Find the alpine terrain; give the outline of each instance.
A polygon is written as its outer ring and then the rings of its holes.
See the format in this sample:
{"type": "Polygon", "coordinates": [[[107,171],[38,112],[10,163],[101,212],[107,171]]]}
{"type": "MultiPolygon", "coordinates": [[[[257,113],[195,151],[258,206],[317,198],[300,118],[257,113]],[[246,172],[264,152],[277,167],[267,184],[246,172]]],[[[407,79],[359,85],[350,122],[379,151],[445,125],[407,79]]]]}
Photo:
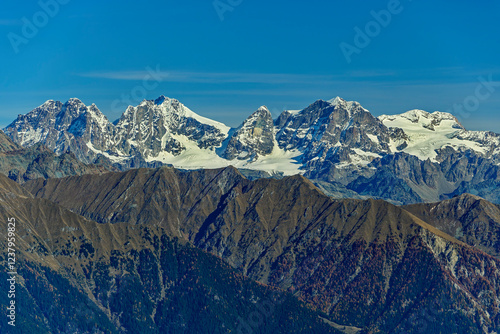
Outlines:
{"type": "Polygon", "coordinates": [[[1,248],[0,261],[17,273],[0,272],[0,287],[6,292],[15,288],[15,298],[0,293],[1,305],[15,304],[15,327],[0,320],[0,333],[333,333],[354,334],[397,333],[445,333],[492,334],[500,331],[500,134],[467,130],[449,113],[413,110],[397,115],[374,116],[359,104],[341,99],[319,100],[299,111],[283,111],[275,120],[266,106],[259,107],[235,129],[199,115],[176,100],[164,96],[129,107],[113,123],[94,105],[87,106],[76,98],[64,103],[50,100],[17,119],[0,132],[0,219],[5,223],[0,231],[1,248]]]}
{"type": "Polygon", "coordinates": [[[465,193],[471,193],[500,204],[500,135],[490,132],[467,131],[450,113],[414,110],[398,115],[386,115],[375,117],[358,103],[346,101],[338,97],[329,101],[318,100],[301,111],[285,111],[274,121],[267,107],[260,107],[238,127],[233,129],[223,124],[198,115],[176,100],[162,96],[155,100],[145,100],[137,107],[129,106],[120,118],[112,123],[99,110],[95,105],[87,106],[77,99],[71,99],[65,103],[49,101],[25,115],[21,115],[3,130],[15,143],[27,148],[41,143],[57,154],[71,152],[83,163],[101,163],[122,170],[139,167],[156,167],[167,165],[185,169],[217,168],[231,165],[241,169],[257,171],[263,175],[285,175],[302,174],[333,197],[382,198],[397,204],[406,204],[437,201],[465,193]]]}
{"type": "MultiPolygon", "coordinates": [[[[488,239],[489,231],[496,231],[500,223],[497,206],[469,195],[430,206],[463,207],[463,203],[483,202],[476,210],[484,220],[489,217],[487,230],[483,232],[464,227],[462,234],[449,235],[439,223],[441,209],[426,216],[426,207],[399,207],[381,200],[331,199],[302,176],[289,176],[281,180],[269,179],[248,180],[235,168],[189,171],[163,167],[156,169],[135,169],[126,172],[32,180],[25,183],[22,190],[10,180],[5,181],[9,189],[15,189],[30,201],[51,206],[80,221],[59,227],[33,226],[35,241],[29,241],[29,258],[48,265],[52,257],[58,260],[54,263],[107,317],[116,326],[124,321],[114,298],[126,298],[118,294],[140,286],[144,288],[134,290],[134,298],[143,302],[134,308],[134,318],[158,329],[164,297],[175,298],[180,283],[165,281],[166,272],[182,272],[181,268],[165,270],[173,265],[163,252],[165,246],[174,255],[181,251],[166,240],[189,244],[214,255],[228,264],[234,271],[267,286],[286,291],[309,305],[334,329],[347,329],[369,333],[489,333],[500,329],[499,298],[499,259],[494,245],[484,241],[476,248],[477,241],[488,239]]],[[[467,225],[475,224],[457,212],[456,217],[467,225]]],[[[213,289],[202,301],[221,294],[213,289]]],[[[219,275],[220,269],[211,268],[209,272],[219,275]]],[[[29,216],[19,216],[25,221],[32,220],[29,216]]],[[[45,219],[34,211],[40,222],[45,219]]],[[[182,324],[180,317],[172,324],[182,324]]],[[[23,201],[18,210],[27,206],[23,201]]]]}

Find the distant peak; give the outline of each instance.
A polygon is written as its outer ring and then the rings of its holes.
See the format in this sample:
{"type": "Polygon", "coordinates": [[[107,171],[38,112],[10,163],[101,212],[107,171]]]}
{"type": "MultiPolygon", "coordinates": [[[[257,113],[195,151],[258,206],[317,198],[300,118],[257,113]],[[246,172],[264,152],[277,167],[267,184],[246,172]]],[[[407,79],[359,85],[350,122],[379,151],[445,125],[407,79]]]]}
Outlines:
{"type": "Polygon", "coordinates": [[[162,95],[159,97],[155,100],[154,101],[154,102],[156,105],[160,105],[164,103],[162,102],[165,102],[165,100],[169,100],[167,99],[169,98],[163,95],[162,95]]]}
{"type": "Polygon", "coordinates": [[[66,102],[69,104],[80,104],[83,102],[80,99],[76,98],[71,98],[66,102]]]}
{"type": "Polygon", "coordinates": [[[432,113],[422,110],[418,109],[414,109],[399,115],[409,120],[414,123],[421,122],[421,119],[431,120],[438,123],[444,120],[454,121],[458,127],[463,128],[463,127],[456,118],[456,117],[449,113],[445,112],[436,111],[432,113]]]}
{"type": "Polygon", "coordinates": [[[402,114],[402,116],[413,117],[418,117],[422,116],[426,118],[429,118],[431,114],[431,113],[428,112],[420,109],[412,109],[402,114]]]}
{"type": "Polygon", "coordinates": [[[435,111],[431,113],[423,110],[417,109],[412,109],[400,115],[404,116],[413,117],[417,116],[421,116],[427,118],[434,117],[432,118],[451,119],[455,119],[455,118],[452,114],[445,112],[435,111]]]}
{"type": "Polygon", "coordinates": [[[347,101],[338,96],[333,99],[326,101],[331,104],[336,105],[344,103],[348,102],[347,101]]]}
{"type": "Polygon", "coordinates": [[[247,118],[244,122],[257,118],[268,118],[272,119],[272,117],[271,113],[267,107],[265,106],[261,106],[247,118]]]}
{"type": "MultiPolygon", "coordinates": [[[[349,109],[349,110],[356,107],[361,107],[361,105],[356,101],[348,101],[342,98],[337,96],[337,97],[326,102],[334,106],[339,107],[343,107],[349,109]]],[[[361,109],[365,110],[364,108],[361,109]]]]}
{"type": "Polygon", "coordinates": [[[481,197],[473,194],[468,193],[464,193],[462,194],[461,194],[452,198],[451,200],[471,200],[485,200],[481,197]]]}

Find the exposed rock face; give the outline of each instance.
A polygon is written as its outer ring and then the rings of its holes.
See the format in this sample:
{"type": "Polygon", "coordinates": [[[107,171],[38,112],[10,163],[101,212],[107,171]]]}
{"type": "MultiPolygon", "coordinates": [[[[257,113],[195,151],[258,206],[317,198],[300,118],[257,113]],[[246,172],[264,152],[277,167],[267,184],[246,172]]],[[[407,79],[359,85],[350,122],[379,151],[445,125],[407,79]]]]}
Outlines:
{"type": "Polygon", "coordinates": [[[220,123],[206,119],[192,112],[178,101],[162,96],[154,101],[145,101],[136,107],[130,106],[116,123],[116,148],[118,152],[127,155],[133,155],[139,152],[145,158],[157,157],[161,152],[166,152],[176,156],[186,149],[186,145],[191,142],[202,149],[218,147],[226,137],[228,128],[220,123]]]}
{"type": "Polygon", "coordinates": [[[500,207],[487,201],[480,197],[468,194],[464,194],[448,200],[436,203],[407,205],[403,208],[408,211],[446,233],[497,258],[500,258],[500,207]]]}
{"type": "Polygon", "coordinates": [[[261,107],[244,121],[242,125],[235,130],[229,141],[224,153],[226,159],[232,160],[236,158],[242,160],[253,160],[260,156],[268,155],[272,153],[274,146],[274,128],[272,116],[268,109],[265,106],[261,107]]]}
{"type": "Polygon", "coordinates": [[[309,181],[301,176],[286,177],[282,180],[264,179],[248,181],[234,168],[186,172],[168,168],[154,170],[142,169],[121,173],[30,181],[24,187],[36,196],[51,200],[72,211],[102,223],[118,225],[127,222],[141,226],[160,226],[170,235],[185,239],[223,259],[242,273],[262,282],[292,291],[302,299],[326,313],[330,321],[362,328],[368,331],[395,332],[417,332],[422,329],[422,321],[436,330],[460,333],[484,333],[498,330],[499,319],[498,308],[499,260],[476,249],[439,230],[404,209],[380,200],[333,200],[323,194],[309,181]],[[441,321],[431,323],[420,315],[425,311],[441,321]]]}
{"type": "Polygon", "coordinates": [[[201,149],[218,147],[226,137],[229,128],[220,123],[206,119],[195,114],[178,101],[162,96],[154,101],[145,101],[136,107],[129,107],[114,126],[94,105],[87,107],[79,99],[71,99],[64,104],[50,100],[26,115],[21,115],[4,130],[16,143],[28,147],[41,142],[58,154],[71,150],[83,162],[92,163],[103,156],[119,168],[129,168],[151,166],[149,162],[162,153],[166,153],[175,156],[186,150],[186,146],[194,145],[201,149]]]}
{"type": "Polygon", "coordinates": [[[270,175],[282,173],[286,175],[301,174],[319,184],[331,183],[326,188],[343,188],[342,193],[356,192],[353,197],[370,196],[404,204],[426,201],[436,201],[466,192],[478,194],[493,202],[500,203],[499,179],[500,157],[500,135],[489,132],[467,131],[451,114],[440,112],[429,113],[421,110],[412,110],[399,115],[384,115],[377,118],[372,115],[357,102],[349,102],[339,98],[328,101],[318,100],[301,111],[285,111],[273,122],[268,110],[263,106],[235,129],[197,115],[178,101],[162,96],[156,100],[144,101],[138,106],[128,108],[119,120],[112,124],[93,106],[87,107],[75,98],[65,103],[50,101],[24,116],[20,115],[5,131],[18,144],[30,146],[41,142],[59,154],[69,149],[83,162],[104,162],[122,170],[140,167],[154,167],[166,165],[189,169],[225,167],[229,165],[266,172],[270,175]]]}
{"type": "Polygon", "coordinates": [[[24,148],[14,142],[2,132],[0,130],[0,172],[17,182],[21,183],[38,178],[43,178],[62,177],[74,175],[93,174],[98,174],[117,170],[106,161],[102,161],[97,165],[88,165],[79,161],[73,153],[67,152],[57,155],[51,150],[39,143],[35,144],[28,148],[24,148]]]}
{"type": "Polygon", "coordinates": [[[58,155],[41,144],[36,144],[26,149],[20,148],[14,151],[0,152],[0,172],[19,183],[23,183],[29,180],[40,178],[44,179],[87,174],[100,174],[118,170],[105,162],[98,165],[90,165],[80,162],[73,153],[65,153],[58,155]]]}
{"type": "MultiPolygon", "coordinates": [[[[441,199],[450,198],[465,193],[475,193],[493,202],[499,202],[500,192],[495,185],[500,183],[500,166],[492,163],[492,161],[472,151],[460,152],[450,147],[437,151],[436,159],[440,162],[433,162],[429,159],[421,160],[415,156],[404,153],[397,153],[375,159],[368,165],[364,175],[349,182],[346,186],[350,189],[357,191],[364,195],[375,196],[381,196],[385,193],[387,197],[403,203],[431,202],[441,199]],[[373,185],[386,183],[392,183],[396,186],[391,191],[387,192],[373,185]],[[398,191],[398,185],[404,187],[398,191]]],[[[338,172],[335,178],[339,178],[343,171],[338,172]]]]}
{"type": "Polygon", "coordinates": [[[77,99],[71,99],[64,104],[51,100],[46,102],[26,115],[19,115],[18,119],[8,126],[5,131],[15,142],[24,147],[29,147],[37,143],[42,143],[58,155],[69,151],[73,152],[81,161],[89,163],[95,159],[96,155],[92,148],[102,151],[107,151],[113,144],[113,126],[94,104],[88,107],[77,99]]]}
{"type": "Polygon", "coordinates": [[[389,131],[378,119],[372,116],[369,112],[356,102],[348,102],[340,98],[329,101],[319,100],[300,112],[286,117],[286,121],[279,118],[277,124],[284,123],[276,136],[280,147],[284,149],[299,149],[305,152],[304,160],[308,162],[308,166],[319,167],[326,159],[330,162],[352,162],[351,154],[368,162],[381,153],[389,153],[389,131]],[[360,157],[359,152],[363,152],[360,157]]]}
{"type": "Polygon", "coordinates": [[[22,147],[14,142],[7,136],[5,134],[3,131],[0,131],[0,153],[5,152],[7,152],[21,149],[22,147]]]}
{"type": "Polygon", "coordinates": [[[348,184],[347,188],[360,195],[364,195],[369,197],[384,198],[397,198],[397,203],[405,203],[420,202],[422,199],[406,182],[394,176],[391,172],[386,169],[379,169],[372,177],[368,178],[363,176],[359,177],[354,181],[348,184]]]}

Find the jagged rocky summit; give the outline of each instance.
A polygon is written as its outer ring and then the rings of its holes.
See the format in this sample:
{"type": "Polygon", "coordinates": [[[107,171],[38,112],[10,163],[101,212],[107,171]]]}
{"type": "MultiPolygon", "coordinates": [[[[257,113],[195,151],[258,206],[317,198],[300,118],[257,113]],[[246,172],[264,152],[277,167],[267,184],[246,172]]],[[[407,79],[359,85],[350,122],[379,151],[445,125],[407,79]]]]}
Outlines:
{"type": "Polygon", "coordinates": [[[139,167],[150,167],[169,165],[184,169],[216,168],[231,165],[269,175],[303,174],[333,196],[368,197],[382,198],[404,204],[445,199],[466,192],[476,194],[496,203],[500,203],[500,135],[485,131],[468,131],[449,113],[414,110],[397,115],[374,116],[357,102],[349,102],[338,97],[330,101],[318,100],[301,111],[284,111],[275,121],[266,107],[260,107],[238,127],[233,129],[219,122],[200,116],[176,100],[162,96],[155,100],[145,100],[137,106],[129,106],[120,118],[112,123],[99,110],[95,105],[87,106],[78,99],[71,99],[65,103],[49,101],[25,115],[21,115],[4,130],[14,143],[27,147],[42,143],[57,154],[71,152],[84,163],[106,162],[121,170],[139,167]]]}

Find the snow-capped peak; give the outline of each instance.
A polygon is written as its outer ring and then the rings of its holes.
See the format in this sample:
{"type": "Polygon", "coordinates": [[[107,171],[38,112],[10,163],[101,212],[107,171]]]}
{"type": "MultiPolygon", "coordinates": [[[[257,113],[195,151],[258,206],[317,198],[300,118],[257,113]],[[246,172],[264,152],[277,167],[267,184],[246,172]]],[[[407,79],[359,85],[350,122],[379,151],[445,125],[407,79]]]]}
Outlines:
{"type": "Polygon", "coordinates": [[[408,119],[412,121],[413,122],[419,122],[420,118],[429,119],[433,119],[437,121],[446,120],[451,120],[456,121],[456,118],[452,115],[448,113],[436,111],[432,113],[430,113],[426,111],[418,109],[414,109],[406,112],[400,115],[400,116],[408,119]]]}
{"type": "Polygon", "coordinates": [[[272,153],[274,146],[274,133],[273,122],[271,114],[267,107],[261,106],[258,110],[251,114],[235,131],[229,141],[224,154],[225,158],[231,160],[236,158],[239,160],[254,160],[261,156],[268,155],[272,153]]]}
{"type": "Polygon", "coordinates": [[[272,115],[268,108],[265,106],[261,106],[252,114],[256,115],[258,114],[260,115],[264,115],[269,118],[272,119],[272,115]]]}
{"type": "Polygon", "coordinates": [[[29,113],[30,114],[35,113],[37,109],[42,109],[50,111],[53,111],[58,108],[57,107],[62,105],[62,103],[58,101],[50,100],[48,100],[45,102],[37,108],[36,108],[29,113]]]}
{"type": "Polygon", "coordinates": [[[50,99],[46,101],[39,107],[41,107],[47,105],[52,105],[56,103],[57,102],[51,99],[50,99]]]}
{"type": "Polygon", "coordinates": [[[326,102],[328,102],[328,103],[336,108],[341,108],[346,110],[348,114],[349,118],[350,118],[354,115],[358,114],[360,112],[368,112],[368,110],[367,110],[360,105],[357,101],[347,101],[342,98],[337,96],[337,97],[326,102]]]}
{"type": "Polygon", "coordinates": [[[83,104],[83,103],[80,99],[76,98],[71,98],[65,103],[70,104],[83,104]]]}
{"type": "Polygon", "coordinates": [[[345,104],[347,101],[338,96],[334,98],[327,101],[329,103],[333,105],[345,104]]]}
{"type": "Polygon", "coordinates": [[[397,115],[383,115],[378,117],[386,127],[397,128],[402,129],[407,136],[405,152],[418,157],[423,160],[428,159],[434,160],[437,155],[436,151],[442,148],[447,147],[470,149],[481,154],[486,154],[490,149],[489,145],[484,145],[477,141],[467,139],[467,134],[472,132],[466,130],[453,115],[449,113],[436,111],[432,113],[427,112],[423,110],[416,109],[397,115]]]}
{"type": "Polygon", "coordinates": [[[406,123],[419,124],[419,126],[429,130],[434,131],[435,127],[442,126],[446,127],[450,127],[454,129],[464,129],[464,128],[453,115],[449,113],[436,111],[432,113],[422,110],[418,109],[414,109],[398,115],[382,115],[378,118],[388,126],[393,126],[399,127],[395,125],[401,122],[406,123]]]}
{"type": "Polygon", "coordinates": [[[112,162],[124,161],[139,156],[146,162],[158,161],[174,164],[178,167],[202,167],[199,162],[199,154],[222,164],[243,161],[250,164],[267,159],[277,152],[289,153],[312,166],[328,161],[339,166],[364,166],[379,157],[396,152],[405,152],[424,160],[430,159],[434,162],[443,149],[450,147],[458,151],[471,150],[482,154],[486,157],[500,156],[500,135],[466,131],[452,114],[441,112],[428,112],[416,109],[398,115],[374,117],[358,103],[337,97],[328,101],[318,100],[301,111],[285,111],[274,122],[268,108],[262,105],[237,128],[232,130],[222,123],[200,116],[177,100],[162,95],[153,100],[144,100],[137,106],[129,106],[119,119],[112,123],[101,113],[95,104],[87,107],[78,98],[72,98],[65,103],[49,100],[26,115],[20,115],[17,120],[6,128],[6,132],[18,143],[27,146],[42,142],[57,153],[64,152],[69,146],[83,161],[90,162],[99,154],[107,156],[112,153],[112,162]],[[91,152],[81,145],[82,138],[91,152]]]}

